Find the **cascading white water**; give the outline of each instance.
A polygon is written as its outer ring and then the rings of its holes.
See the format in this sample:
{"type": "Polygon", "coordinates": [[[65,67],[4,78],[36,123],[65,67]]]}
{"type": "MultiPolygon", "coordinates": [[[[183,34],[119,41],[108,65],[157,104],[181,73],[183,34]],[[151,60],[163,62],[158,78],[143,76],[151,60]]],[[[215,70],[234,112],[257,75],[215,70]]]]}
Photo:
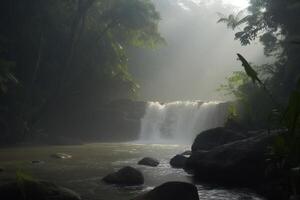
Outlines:
{"type": "Polygon", "coordinates": [[[215,102],[210,102],[188,101],[177,101],[172,103],[161,104],[158,102],[149,102],[144,116],[141,121],[140,141],[148,143],[150,142],[159,143],[188,143],[192,142],[196,135],[202,131],[224,125],[227,110],[225,103],[215,102]]]}

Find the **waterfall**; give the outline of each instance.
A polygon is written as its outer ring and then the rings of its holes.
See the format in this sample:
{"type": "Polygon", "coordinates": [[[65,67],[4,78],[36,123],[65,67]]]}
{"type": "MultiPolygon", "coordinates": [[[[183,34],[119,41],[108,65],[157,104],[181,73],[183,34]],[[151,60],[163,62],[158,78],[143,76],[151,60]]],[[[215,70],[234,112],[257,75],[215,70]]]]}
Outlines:
{"type": "Polygon", "coordinates": [[[187,101],[177,101],[164,104],[157,102],[148,102],[145,114],[141,120],[140,141],[148,143],[191,143],[196,136],[198,134],[202,131],[224,125],[225,120],[227,113],[227,103],[213,102],[187,101]]]}

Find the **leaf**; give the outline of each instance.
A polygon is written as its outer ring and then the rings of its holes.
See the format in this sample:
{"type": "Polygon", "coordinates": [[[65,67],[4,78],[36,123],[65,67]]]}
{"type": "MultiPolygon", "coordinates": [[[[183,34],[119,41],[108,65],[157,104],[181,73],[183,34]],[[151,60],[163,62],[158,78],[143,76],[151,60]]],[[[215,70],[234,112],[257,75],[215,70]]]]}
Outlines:
{"type": "Polygon", "coordinates": [[[258,77],[258,75],[256,71],[252,68],[248,62],[242,55],[238,53],[237,55],[239,60],[241,61],[246,73],[252,80],[255,85],[255,83],[256,81],[260,83],[261,85],[262,83],[262,82],[258,77]]]}
{"type": "Polygon", "coordinates": [[[226,17],[225,15],[221,13],[216,13],[218,14],[220,18],[217,22],[218,23],[226,23],[228,28],[230,28],[234,30],[236,28],[242,24],[247,22],[248,18],[248,16],[241,18],[244,13],[243,9],[242,11],[240,11],[235,15],[236,14],[231,14],[226,17]]]}

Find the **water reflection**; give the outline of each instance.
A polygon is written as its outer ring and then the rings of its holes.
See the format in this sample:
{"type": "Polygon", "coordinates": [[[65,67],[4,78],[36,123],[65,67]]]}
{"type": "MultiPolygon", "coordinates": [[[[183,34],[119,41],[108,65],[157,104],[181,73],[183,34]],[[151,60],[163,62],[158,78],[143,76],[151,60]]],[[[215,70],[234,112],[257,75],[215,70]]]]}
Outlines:
{"type": "MultiPolygon", "coordinates": [[[[192,177],[183,170],[171,168],[168,161],[176,154],[183,152],[189,148],[188,146],[172,145],[153,145],[131,144],[93,144],[78,146],[69,146],[35,147],[3,149],[0,150],[0,163],[1,167],[5,168],[5,172],[0,174],[0,183],[6,182],[10,178],[14,177],[14,173],[18,168],[31,174],[37,178],[52,181],[76,191],[82,195],[83,199],[88,200],[97,200],[101,199],[118,200],[128,200],[161,184],[168,181],[179,181],[192,182],[192,177]],[[105,184],[100,180],[107,174],[128,165],[138,168],[143,172],[145,179],[145,184],[137,187],[120,187],[105,184]],[[150,167],[137,165],[137,162],[144,157],[153,157],[159,160],[160,164],[156,167],[150,167]],[[51,158],[50,155],[57,152],[64,152],[72,155],[72,159],[60,160],[51,158]],[[43,161],[43,164],[32,164],[31,160],[38,160],[43,161]]],[[[197,185],[199,195],[201,200],[260,200],[263,199],[246,190],[236,190],[212,187],[208,187],[203,185],[197,185]]]]}

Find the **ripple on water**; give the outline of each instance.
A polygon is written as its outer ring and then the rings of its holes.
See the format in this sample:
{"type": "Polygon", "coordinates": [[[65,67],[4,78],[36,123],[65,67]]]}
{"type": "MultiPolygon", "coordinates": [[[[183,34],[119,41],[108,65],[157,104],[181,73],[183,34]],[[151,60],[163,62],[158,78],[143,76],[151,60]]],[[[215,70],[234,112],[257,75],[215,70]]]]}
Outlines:
{"type": "MultiPolygon", "coordinates": [[[[34,172],[33,175],[37,178],[53,181],[80,193],[85,200],[97,200],[101,199],[118,200],[128,200],[141,193],[148,191],[161,184],[168,181],[179,181],[192,182],[191,177],[184,170],[172,168],[169,164],[170,159],[175,155],[189,149],[189,146],[173,145],[151,144],[116,144],[107,144],[91,144],[79,146],[69,146],[33,148],[0,150],[0,157],[1,167],[8,169],[6,173],[0,173],[0,181],[5,179],[6,174],[11,173],[12,177],[15,169],[22,168],[23,171],[34,172]],[[101,181],[105,175],[128,165],[135,167],[143,172],[145,179],[145,184],[138,187],[118,187],[114,185],[107,185],[101,181]],[[151,167],[139,165],[136,163],[144,157],[152,157],[158,159],[161,163],[156,167],[151,167]],[[54,152],[66,152],[74,156],[70,159],[66,160],[58,160],[50,159],[48,156],[54,152]],[[42,160],[46,162],[41,165],[32,165],[31,160],[42,160]]],[[[239,190],[230,190],[222,188],[209,188],[202,185],[197,185],[199,194],[201,200],[263,200],[249,191],[239,190]]]]}

